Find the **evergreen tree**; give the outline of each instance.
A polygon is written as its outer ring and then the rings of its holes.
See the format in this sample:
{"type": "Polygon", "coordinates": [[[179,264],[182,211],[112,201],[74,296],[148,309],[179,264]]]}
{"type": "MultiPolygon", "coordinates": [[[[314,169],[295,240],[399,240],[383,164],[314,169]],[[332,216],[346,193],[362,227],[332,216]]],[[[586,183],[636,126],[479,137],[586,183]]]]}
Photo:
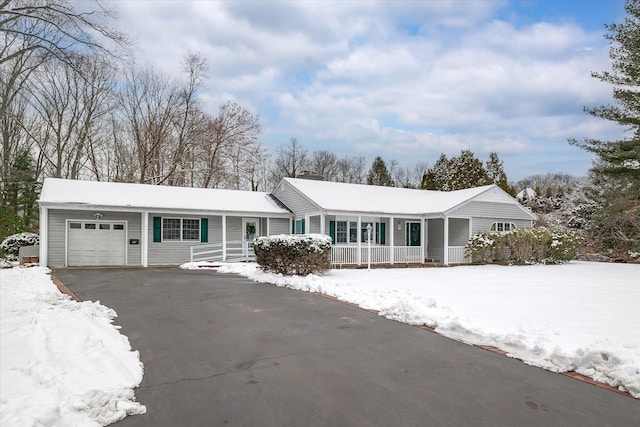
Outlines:
{"type": "Polygon", "coordinates": [[[394,182],[387,168],[386,164],[383,159],[378,155],[374,160],[370,169],[367,175],[367,185],[387,186],[392,187],[394,186],[394,182]]]}
{"type": "Polygon", "coordinates": [[[470,188],[488,184],[490,180],[481,160],[480,160],[469,150],[462,150],[459,156],[452,158],[450,162],[450,166],[451,178],[450,182],[451,190],[456,190],[470,188]]]}
{"type": "Polygon", "coordinates": [[[569,142],[596,154],[601,161],[594,166],[594,173],[629,180],[628,188],[634,192],[634,197],[640,197],[640,95],[640,82],[640,0],[626,0],[625,9],[628,15],[622,24],[604,24],[609,33],[604,36],[611,44],[609,55],[612,61],[612,72],[593,72],[592,76],[613,86],[613,98],[616,104],[593,107],[584,107],[585,112],[595,117],[615,122],[628,129],[629,136],[613,141],[605,141],[589,138],[579,141],[574,139],[569,142]]]}
{"type": "Polygon", "coordinates": [[[24,148],[18,154],[10,168],[8,181],[5,186],[5,206],[29,229],[37,215],[37,201],[41,186],[37,181],[37,171],[31,154],[28,148],[24,148]]]}
{"type": "Polygon", "coordinates": [[[504,171],[503,167],[503,163],[496,152],[491,152],[489,155],[489,159],[485,163],[485,168],[490,182],[495,184],[505,191],[509,193],[509,186],[506,173],[504,171]]]}
{"type": "Polygon", "coordinates": [[[433,190],[448,191],[450,190],[449,185],[450,181],[449,172],[449,160],[443,152],[432,168],[427,169],[423,175],[421,182],[420,189],[433,190]]]}
{"type": "Polygon", "coordinates": [[[598,203],[601,207],[594,214],[589,233],[601,249],[619,252],[622,256],[630,251],[640,251],[640,213],[638,207],[640,203],[640,13],[640,0],[627,0],[625,4],[626,18],[622,24],[604,24],[609,33],[604,36],[610,42],[609,56],[612,61],[612,70],[599,73],[592,73],[593,77],[613,86],[613,104],[594,107],[585,107],[585,112],[595,117],[615,122],[624,127],[626,131],[625,136],[618,140],[605,141],[589,138],[578,141],[574,139],[569,142],[597,155],[598,159],[592,168],[593,180],[602,188],[607,190],[601,193],[598,203]]]}
{"type": "MultiPolygon", "coordinates": [[[[423,174],[420,188],[430,190],[449,191],[470,188],[488,184],[493,182],[483,164],[470,150],[462,150],[459,156],[448,159],[446,155],[442,154],[436,163],[423,174]]],[[[495,168],[496,179],[504,180],[504,188],[508,190],[508,185],[503,171],[504,178],[501,178],[502,163],[495,154],[492,158],[495,164],[495,168]]]]}

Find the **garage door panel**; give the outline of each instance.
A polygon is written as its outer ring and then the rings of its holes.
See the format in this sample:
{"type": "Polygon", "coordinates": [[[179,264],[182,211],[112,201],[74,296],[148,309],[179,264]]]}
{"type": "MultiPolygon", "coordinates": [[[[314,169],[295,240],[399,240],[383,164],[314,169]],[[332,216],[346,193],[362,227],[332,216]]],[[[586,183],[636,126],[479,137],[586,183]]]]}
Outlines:
{"type": "Polygon", "coordinates": [[[126,253],[126,241],[125,224],[122,222],[106,222],[74,221],[69,223],[67,230],[67,265],[72,266],[106,266],[125,265],[126,253]]]}

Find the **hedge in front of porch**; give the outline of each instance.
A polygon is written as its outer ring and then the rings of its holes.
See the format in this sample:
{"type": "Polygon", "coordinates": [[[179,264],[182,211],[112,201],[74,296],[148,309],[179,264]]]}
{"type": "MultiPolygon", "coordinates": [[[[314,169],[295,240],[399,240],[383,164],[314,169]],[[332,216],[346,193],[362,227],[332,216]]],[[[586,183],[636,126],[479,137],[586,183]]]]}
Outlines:
{"type": "Polygon", "coordinates": [[[330,269],[331,263],[331,238],[325,235],[317,234],[310,234],[306,235],[279,235],[258,237],[254,240],[253,247],[257,262],[263,270],[286,275],[307,275],[313,273],[319,273],[330,269]]]}

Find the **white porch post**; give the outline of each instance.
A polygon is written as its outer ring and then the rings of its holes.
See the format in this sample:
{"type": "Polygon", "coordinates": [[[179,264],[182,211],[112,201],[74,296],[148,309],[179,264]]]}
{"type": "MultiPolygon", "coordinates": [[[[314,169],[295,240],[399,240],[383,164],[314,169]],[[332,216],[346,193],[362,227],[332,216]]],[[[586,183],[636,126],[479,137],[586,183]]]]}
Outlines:
{"type": "Polygon", "coordinates": [[[360,233],[361,227],[361,218],[360,214],[357,218],[357,264],[361,266],[361,231],[360,233]]]}
{"type": "Polygon", "coordinates": [[[443,257],[444,265],[448,265],[449,261],[448,257],[449,245],[449,237],[448,239],[449,231],[449,219],[446,215],[444,218],[444,255],[443,257]]]}
{"type": "Polygon", "coordinates": [[[303,234],[310,234],[311,224],[310,219],[310,215],[306,215],[304,216],[305,222],[305,229],[303,234]]]}
{"type": "Polygon", "coordinates": [[[394,258],[394,242],[395,222],[394,217],[390,217],[389,222],[390,234],[389,232],[390,246],[390,264],[394,264],[395,259],[394,258]]]}
{"type": "Polygon", "coordinates": [[[141,244],[140,248],[141,252],[141,263],[143,267],[148,267],[148,253],[149,231],[149,224],[148,226],[149,212],[145,211],[141,213],[141,244]]]}
{"type": "MultiPolygon", "coordinates": [[[[44,207],[40,207],[40,216],[39,223],[40,227],[39,246],[39,265],[43,266],[47,266],[48,261],[47,257],[48,253],[48,209],[44,207]]],[[[67,232],[65,229],[65,233],[67,232]]]]}
{"type": "Polygon", "coordinates": [[[421,234],[421,246],[420,250],[421,258],[421,263],[425,263],[425,248],[426,242],[425,235],[426,237],[425,228],[426,228],[425,223],[425,219],[421,217],[421,226],[420,230],[421,234]]]}
{"type": "Polygon", "coordinates": [[[227,250],[226,243],[227,239],[226,232],[226,215],[222,215],[222,260],[226,262],[226,254],[227,250]]]}
{"type": "Polygon", "coordinates": [[[320,217],[320,234],[325,234],[325,214],[321,214],[320,217]]]}

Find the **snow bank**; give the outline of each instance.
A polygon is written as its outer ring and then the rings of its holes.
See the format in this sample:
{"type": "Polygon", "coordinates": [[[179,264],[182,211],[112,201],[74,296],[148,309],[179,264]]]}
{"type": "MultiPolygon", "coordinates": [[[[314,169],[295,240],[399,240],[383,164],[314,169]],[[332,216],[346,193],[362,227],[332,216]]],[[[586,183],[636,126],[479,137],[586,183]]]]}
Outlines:
{"type": "Polygon", "coordinates": [[[58,291],[44,268],[15,268],[0,270],[0,425],[43,426],[93,426],[106,425],[122,419],[128,415],[145,413],[146,408],[135,400],[133,389],[142,382],[143,371],[138,352],[131,351],[130,343],[112,323],[117,313],[97,302],[76,302],[58,291]]]}
{"type": "Polygon", "coordinates": [[[468,343],[495,346],[528,364],[557,372],[574,371],[627,391],[640,399],[640,265],[573,262],[565,265],[545,266],[464,266],[452,268],[356,270],[334,270],[322,276],[289,277],[263,272],[254,264],[230,264],[220,267],[217,271],[239,273],[254,280],[305,291],[324,293],[369,309],[379,310],[382,316],[410,324],[432,326],[439,333],[468,343]]]}

